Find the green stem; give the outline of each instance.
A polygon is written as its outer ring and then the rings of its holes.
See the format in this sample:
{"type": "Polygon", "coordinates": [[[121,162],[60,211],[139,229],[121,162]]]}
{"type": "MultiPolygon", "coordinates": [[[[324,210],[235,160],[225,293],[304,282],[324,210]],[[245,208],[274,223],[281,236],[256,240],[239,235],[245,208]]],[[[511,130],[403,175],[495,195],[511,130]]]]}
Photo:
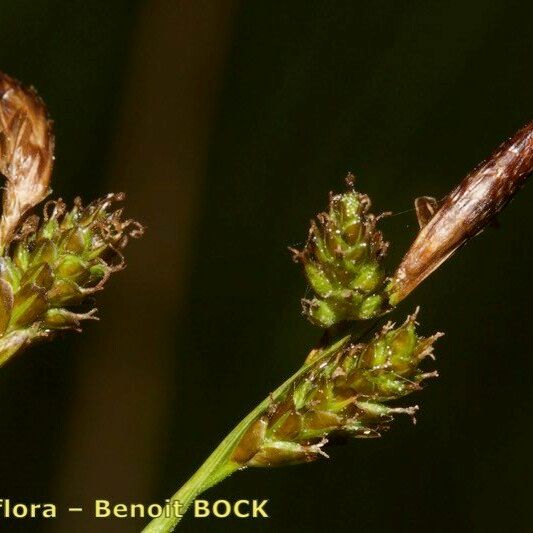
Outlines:
{"type": "MultiPolygon", "coordinates": [[[[265,399],[238,424],[225,438],[187,482],[169,499],[169,506],[171,510],[174,502],[178,503],[180,511],[179,516],[174,515],[178,513],[164,513],[151,521],[142,533],[165,533],[173,531],[197,496],[243,467],[231,460],[232,453],[248,429],[267,408],[278,398],[283,395],[299,376],[309,368],[310,364],[305,364],[300,369],[269,396],[265,399]],[[164,516],[168,514],[173,516],[164,516]]],[[[347,342],[350,336],[346,336],[320,353],[320,359],[325,358],[334,353],[347,342]]],[[[316,364],[317,359],[314,359],[312,364],[316,364]]]]}

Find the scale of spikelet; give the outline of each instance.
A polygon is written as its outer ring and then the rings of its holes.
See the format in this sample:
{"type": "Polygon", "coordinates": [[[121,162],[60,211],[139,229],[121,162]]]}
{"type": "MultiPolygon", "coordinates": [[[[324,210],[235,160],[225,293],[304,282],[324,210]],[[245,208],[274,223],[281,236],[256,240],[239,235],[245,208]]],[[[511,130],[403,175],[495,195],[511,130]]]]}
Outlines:
{"type": "Polygon", "coordinates": [[[376,229],[376,223],[379,218],[369,213],[370,203],[369,197],[353,190],[354,177],[348,174],[347,183],[350,190],[344,194],[330,195],[329,212],[318,215],[316,221],[312,220],[307,243],[302,251],[291,249],[295,260],[302,263],[307,278],[315,294],[312,300],[302,300],[304,312],[314,324],[327,328],[342,321],[367,319],[377,317],[383,310],[384,303],[383,286],[385,277],[382,267],[382,261],[388,244],[383,241],[381,232],[376,229]]]}
{"type": "Polygon", "coordinates": [[[45,206],[42,224],[36,216],[28,218],[11,244],[9,252],[0,258],[0,336],[0,364],[21,347],[37,338],[49,336],[54,330],[79,329],[81,320],[94,318],[95,309],[85,312],[75,312],[72,308],[84,304],[88,296],[100,290],[111,273],[124,267],[120,250],[126,245],[128,238],[142,235],[142,226],[131,220],[121,220],[122,209],[111,210],[112,203],[123,199],[123,194],[111,194],[84,207],[79,199],[75,200],[73,208],[69,211],[61,200],[50,202],[45,206]]]}
{"type": "Polygon", "coordinates": [[[367,344],[345,345],[324,359],[314,351],[302,374],[288,391],[273,402],[265,413],[259,417],[243,437],[233,453],[233,460],[243,466],[277,466],[311,461],[324,454],[322,448],[328,438],[341,436],[358,437],[374,437],[387,428],[395,413],[405,413],[414,417],[417,407],[390,407],[389,403],[420,389],[424,379],[436,376],[436,372],[427,373],[419,368],[421,361],[432,354],[432,344],[441,334],[426,338],[418,336],[415,330],[415,315],[411,315],[398,329],[389,323],[367,344]]]}

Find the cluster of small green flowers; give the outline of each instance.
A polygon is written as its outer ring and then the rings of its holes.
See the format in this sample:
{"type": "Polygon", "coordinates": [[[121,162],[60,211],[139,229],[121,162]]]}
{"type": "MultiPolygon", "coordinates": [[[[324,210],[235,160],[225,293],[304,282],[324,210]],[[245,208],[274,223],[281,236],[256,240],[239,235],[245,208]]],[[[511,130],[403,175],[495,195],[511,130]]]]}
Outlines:
{"type": "Polygon", "coordinates": [[[110,210],[112,204],[123,199],[123,194],[111,194],[86,206],[77,198],[69,211],[61,200],[46,203],[42,223],[37,216],[28,218],[13,240],[8,251],[0,260],[0,365],[16,351],[37,337],[48,336],[53,330],[78,329],[82,320],[94,318],[95,309],[84,312],[76,312],[72,309],[85,303],[88,296],[100,290],[111,273],[122,268],[123,264],[121,250],[126,244],[129,237],[139,237],[144,229],[135,221],[121,219],[122,209],[110,210]]]}
{"type": "Polygon", "coordinates": [[[328,439],[338,436],[365,437],[377,436],[385,429],[395,413],[404,413],[414,416],[417,407],[391,407],[389,403],[421,388],[421,383],[428,377],[436,376],[436,372],[425,372],[419,367],[422,360],[432,355],[433,343],[441,334],[437,334],[427,338],[418,336],[415,330],[415,314],[400,327],[395,328],[389,323],[367,344],[349,344],[342,346],[333,353],[321,358],[321,351],[312,352],[304,371],[287,393],[272,403],[267,411],[254,422],[234,451],[232,459],[243,466],[274,466],[312,461],[325,452],[321,449],[328,439]]]}
{"type": "Polygon", "coordinates": [[[315,294],[314,298],[310,300],[303,299],[304,312],[314,324],[327,328],[345,320],[361,320],[373,318],[382,313],[385,305],[384,284],[385,278],[382,266],[382,260],[385,254],[387,245],[383,240],[381,232],[376,229],[377,217],[369,213],[370,203],[369,197],[353,190],[353,176],[349,175],[347,180],[350,190],[343,194],[331,195],[328,212],[319,214],[316,221],[312,221],[307,243],[302,251],[292,250],[295,260],[303,264],[306,276],[315,294]]]}

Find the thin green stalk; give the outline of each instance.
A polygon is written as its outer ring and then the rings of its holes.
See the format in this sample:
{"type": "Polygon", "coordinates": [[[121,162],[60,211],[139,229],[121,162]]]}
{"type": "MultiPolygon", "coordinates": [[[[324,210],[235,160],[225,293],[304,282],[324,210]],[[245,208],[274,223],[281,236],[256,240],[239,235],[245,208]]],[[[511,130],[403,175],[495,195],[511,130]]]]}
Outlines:
{"type": "MultiPolygon", "coordinates": [[[[270,404],[285,393],[301,375],[307,371],[312,363],[308,363],[303,366],[268,397],[266,398],[252,411],[232,430],[188,481],[170,498],[169,505],[178,502],[181,511],[179,516],[165,516],[165,513],[151,521],[142,533],[165,533],[173,531],[197,496],[218,483],[239,469],[244,469],[242,466],[232,461],[231,456],[233,451],[244,435],[261,414],[267,410],[270,404]]],[[[346,336],[321,353],[319,359],[325,359],[346,344],[351,336],[346,336]]],[[[312,364],[316,365],[317,359],[314,359],[312,364]]]]}

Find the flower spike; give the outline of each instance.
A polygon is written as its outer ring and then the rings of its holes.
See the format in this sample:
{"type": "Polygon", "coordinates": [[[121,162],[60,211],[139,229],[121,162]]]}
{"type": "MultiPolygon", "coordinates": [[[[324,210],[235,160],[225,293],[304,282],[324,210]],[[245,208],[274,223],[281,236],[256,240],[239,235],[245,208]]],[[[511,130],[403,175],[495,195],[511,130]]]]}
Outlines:
{"type": "Polygon", "coordinates": [[[373,318],[382,313],[384,300],[382,293],[385,278],[382,266],[382,260],[386,253],[387,245],[376,225],[379,218],[368,212],[371,204],[369,197],[354,190],[354,176],[349,174],[347,180],[349,192],[334,195],[330,194],[329,211],[318,215],[316,220],[312,221],[307,242],[302,251],[291,249],[294,259],[302,264],[308,281],[315,294],[315,298],[302,300],[304,312],[314,324],[327,328],[346,320],[363,320],[373,318]]]}

